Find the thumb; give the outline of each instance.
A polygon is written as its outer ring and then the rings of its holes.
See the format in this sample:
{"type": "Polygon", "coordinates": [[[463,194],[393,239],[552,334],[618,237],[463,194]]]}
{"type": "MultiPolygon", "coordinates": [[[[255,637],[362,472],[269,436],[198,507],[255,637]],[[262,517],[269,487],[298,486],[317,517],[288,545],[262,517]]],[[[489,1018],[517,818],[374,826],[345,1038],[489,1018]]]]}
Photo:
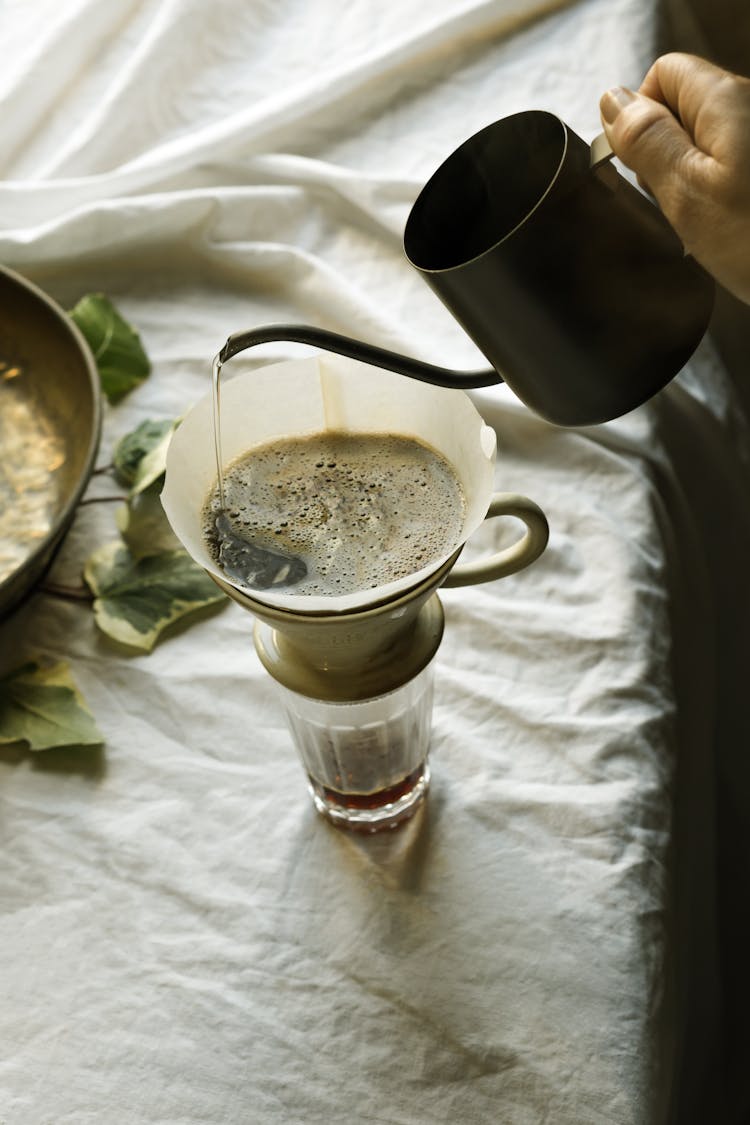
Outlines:
{"type": "Polygon", "coordinates": [[[638,177],[664,208],[680,190],[688,157],[695,150],[691,139],[677,119],[666,106],[644,95],[635,93],[624,87],[615,87],[604,94],[600,101],[600,111],[605,133],[614,152],[638,177]]]}

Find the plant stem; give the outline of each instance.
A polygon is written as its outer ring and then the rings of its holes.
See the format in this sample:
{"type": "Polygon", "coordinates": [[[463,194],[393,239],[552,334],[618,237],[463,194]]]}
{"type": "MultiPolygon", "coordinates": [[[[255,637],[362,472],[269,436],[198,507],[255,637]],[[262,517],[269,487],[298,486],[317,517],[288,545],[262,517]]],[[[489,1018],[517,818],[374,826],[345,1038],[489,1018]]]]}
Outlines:
{"type": "Polygon", "coordinates": [[[127,501],[127,497],[124,495],[118,495],[114,496],[90,497],[82,499],[79,503],[79,506],[94,504],[99,503],[120,502],[122,503],[127,501]]]}
{"type": "Polygon", "coordinates": [[[95,599],[93,595],[84,585],[77,587],[50,582],[45,582],[40,587],[40,591],[53,596],[68,600],[91,602],[95,599]]]}

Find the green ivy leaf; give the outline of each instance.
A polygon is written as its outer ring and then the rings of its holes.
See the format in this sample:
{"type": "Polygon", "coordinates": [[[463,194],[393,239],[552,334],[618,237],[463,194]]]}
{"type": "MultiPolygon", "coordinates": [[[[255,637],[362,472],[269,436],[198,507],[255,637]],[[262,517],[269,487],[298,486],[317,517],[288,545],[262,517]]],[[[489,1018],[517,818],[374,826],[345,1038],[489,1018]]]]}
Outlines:
{"type": "Polygon", "coordinates": [[[25,742],[30,750],[38,751],[67,746],[99,746],[104,741],[92,715],[75,685],[68,666],[63,662],[47,668],[31,663],[14,670],[0,680],[0,746],[25,742]]]}
{"type": "Polygon", "coordinates": [[[146,652],[151,651],[163,630],[177,620],[213,604],[225,601],[225,596],[196,562],[183,550],[166,551],[136,559],[121,541],[117,540],[104,546],[92,554],[85,565],[84,577],[95,596],[94,611],[97,624],[102,631],[119,642],[146,652]]]}
{"type": "Polygon", "coordinates": [[[181,545],[171,528],[157,492],[150,491],[134,495],[116,511],[116,524],[133,557],[137,559],[160,552],[179,549],[181,545]]]}
{"type": "Polygon", "coordinates": [[[102,294],[89,294],[79,301],[69,314],[83,334],[92,350],[99,372],[103,390],[110,403],[115,403],[147,377],[151,369],[149,360],[142,346],[138,333],[118,312],[106,296],[102,294]]]}
{"type": "Polygon", "coordinates": [[[131,489],[131,495],[136,495],[156,486],[160,487],[163,482],[166,470],[166,458],[172,435],[179,422],[173,422],[158,442],[153,445],[145,454],[138,466],[131,489]]]}
{"type": "Polygon", "coordinates": [[[137,491],[143,491],[143,480],[153,475],[154,462],[142,464],[156,449],[160,450],[157,465],[161,474],[165,468],[166,450],[177,422],[170,420],[150,420],[146,419],[134,430],[122,437],[115,447],[113,455],[113,464],[117,480],[128,488],[139,486],[137,491]]]}

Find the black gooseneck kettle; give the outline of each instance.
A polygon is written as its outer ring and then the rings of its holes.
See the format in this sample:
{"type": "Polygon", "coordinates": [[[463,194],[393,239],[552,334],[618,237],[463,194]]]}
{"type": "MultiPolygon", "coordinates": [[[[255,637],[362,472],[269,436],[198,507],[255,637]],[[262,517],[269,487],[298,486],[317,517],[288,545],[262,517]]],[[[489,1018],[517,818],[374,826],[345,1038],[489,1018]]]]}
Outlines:
{"type": "Polygon", "coordinates": [[[678,238],[657,207],[615,169],[604,136],[589,146],[553,113],[528,110],[500,120],[478,132],[451,154],[429,179],[410,211],[404,234],[405,253],[493,366],[479,371],[459,371],[439,367],[321,329],[297,325],[266,325],[230,336],[218,357],[220,364],[252,345],[278,340],[307,343],[437,385],[467,389],[505,382],[532,411],[558,426],[584,426],[616,418],[648,400],[678,374],[706,331],[713,304],[714,282],[684,250],[678,238]]]}

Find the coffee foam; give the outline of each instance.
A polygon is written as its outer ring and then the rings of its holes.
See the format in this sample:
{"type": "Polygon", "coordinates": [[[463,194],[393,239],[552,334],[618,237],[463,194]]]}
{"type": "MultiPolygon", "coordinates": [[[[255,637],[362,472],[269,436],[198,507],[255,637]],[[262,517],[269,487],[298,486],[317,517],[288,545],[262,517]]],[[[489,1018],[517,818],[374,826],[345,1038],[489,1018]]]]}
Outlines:
{"type": "MultiPolygon", "coordinates": [[[[444,457],[416,439],[384,434],[328,432],[323,434],[281,440],[261,446],[234,460],[224,473],[225,511],[239,548],[243,539],[273,552],[282,552],[305,563],[306,574],[287,588],[294,595],[336,596],[371,589],[411,574],[453,550],[460,542],[466,504],[458,477],[444,457]]],[[[221,508],[216,488],[203,509],[204,537],[214,561],[232,562],[232,544],[216,532],[216,517],[221,508]]],[[[227,571],[230,577],[251,589],[266,587],[247,580],[239,570],[227,571]]],[[[287,570],[281,567],[277,590],[283,590],[287,570]]]]}

